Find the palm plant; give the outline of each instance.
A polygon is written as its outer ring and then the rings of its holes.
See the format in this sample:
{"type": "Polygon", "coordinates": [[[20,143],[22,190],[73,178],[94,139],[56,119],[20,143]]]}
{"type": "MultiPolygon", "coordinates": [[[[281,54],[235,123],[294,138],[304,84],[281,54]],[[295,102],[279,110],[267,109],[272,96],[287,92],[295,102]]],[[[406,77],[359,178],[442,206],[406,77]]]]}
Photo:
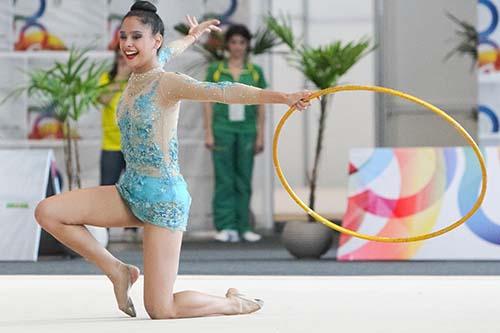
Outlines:
{"type": "MultiPolygon", "coordinates": [[[[345,43],[341,41],[335,41],[328,44],[316,47],[312,47],[304,44],[295,37],[289,20],[284,17],[278,19],[270,14],[266,19],[267,26],[282,42],[288,46],[290,52],[288,58],[292,66],[298,70],[319,89],[324,89],[336,85],[341,77],[354,65],[363,57],[374,49],[369,38],[364,38],[359,41],[354,41],[345,43]]],[[[328,106],[330,98],[330,95],[325,95],[320,98],[320,116],[318,122],[318,134],[316,142],[313,168],[309,180],[310,187],[309,202],[309,207],[314,210],[315,202],[315,196],[318,174],[318,168],[323,145],[324,132],[326,123],[328,106]]],[[[310,215],[308,220],[312,221],[313,219],[310,215]]]]}
{"type": "Polygon", "coordinates": [[[65,133],[64,150],[65,161],[69,190],[71,190],[74,183],[81,189],[80,166],[78,140],[72,133],[72,122],[76,125],[82,114],[91,107],[95,107],[99,105],[98,97],[104,93],[108,92],[108,85],[100,85],[99,79],[109,65],[105,62],[91,61],[87,53],[90,49],[81,49],[71,48],[67,62],[55,62],[53,66],[48,69],[36,69],[26,73],[29,82],[24,86],[19,87],[14,90],[4,99],[16,97],[25,92],[31,97],[44,108],[43,106],[52,105],[57,119],[63,124],[65,133]]]}

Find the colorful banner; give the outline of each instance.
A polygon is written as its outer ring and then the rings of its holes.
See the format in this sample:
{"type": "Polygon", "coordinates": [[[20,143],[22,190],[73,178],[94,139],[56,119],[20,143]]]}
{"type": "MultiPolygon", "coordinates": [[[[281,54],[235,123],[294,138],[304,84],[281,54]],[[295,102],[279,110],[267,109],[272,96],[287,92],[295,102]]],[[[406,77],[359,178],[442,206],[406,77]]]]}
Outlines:
{"type": "Polygon", "coordinates": [[[478,133],[479,139],[482,145],[500,145],[500,130],[499,126],[500,106],[500,101],[498,97],[500,93],[500,37],[499,16],[500,0],[478,0],[478,25],[479,43],[478,47],[479,85],[479,104],[478,108],[479,116],[479,129],[478,133]]]}
{"type": "MultiPolygon", "coordinates": [[[[347,228],[366,234],[389,237],[410,237],[438,230],[455,222],[468,212],[477,198],[481,181],[480,170],[473,151],[469,148],[378,148],[376,149],[355,149],[351,151],[348,206],[342,225],[347,228]]],[[[338,253],[338,260],[425,260],[500,259],[500,206],[498,202],[500,193],[500,147],[488,147],[483,149],[488,171],[488,191],[482,207],[470,220],[460,227],[439,237],[425,241],[410,243],[379,243],[359,239],[346,235],[341,235],[338,253]]]]}
{"type": "Polygon", "coordinates": [[[15,51],[38,50],[66,50],[72,46],[81,47],[88,47],[95,44],[95,49],[105,50],[106,38],[107,0],[101,0],[89,2],[78,0],[16,0],[14,4],[14,28],[15,42],[14,47],[15,51]]]}

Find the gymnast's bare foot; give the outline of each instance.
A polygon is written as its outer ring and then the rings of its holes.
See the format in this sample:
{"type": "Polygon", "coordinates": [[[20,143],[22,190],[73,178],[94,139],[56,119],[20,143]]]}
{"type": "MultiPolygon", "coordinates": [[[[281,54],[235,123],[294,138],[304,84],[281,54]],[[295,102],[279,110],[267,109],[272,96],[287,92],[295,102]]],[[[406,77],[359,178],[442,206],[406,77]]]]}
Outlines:
{"type": "Polygon", "coordinates": [[[114,290],[115,295],[119,309],[128,315],[132,317],[136,317],[136,312],[132,300],[129,295],[129,291],[134,283],[136,282],[140,274],[140,271],[138,267],[131,265],[120,263],[115,276],[111,278],[113,284],[114,290]]]}

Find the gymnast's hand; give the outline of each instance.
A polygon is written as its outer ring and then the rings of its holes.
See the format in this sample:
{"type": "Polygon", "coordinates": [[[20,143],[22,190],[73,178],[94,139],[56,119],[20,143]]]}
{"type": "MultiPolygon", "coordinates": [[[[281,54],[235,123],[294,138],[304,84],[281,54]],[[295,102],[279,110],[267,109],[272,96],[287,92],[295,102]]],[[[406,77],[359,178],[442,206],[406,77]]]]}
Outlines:
{"type": "Polygon", "coordinates": [[[213,31],[221,32],[221,30],[218,26],[220,23],[220,21],[216,19],[209,20],[199,23],[196,18],[197,17],[186,15],[186,19],[188,22],[190,28],[188,34],[189,35],[194,37],[195,41],[199,39],[204,33],[209,33],[213,31]]]}
{"type": "Polygon", "coordinates": [[[299,92],[287,94],[287,102],[286,104],[290,107],[295,106],[297,110],[298,110],[302,111],[306,109],[310,106],[310,102],[304,100],[307,98],[311,95],[312,95],[312,92],[308,91],[302,91],[300,92],[299,92]]]}

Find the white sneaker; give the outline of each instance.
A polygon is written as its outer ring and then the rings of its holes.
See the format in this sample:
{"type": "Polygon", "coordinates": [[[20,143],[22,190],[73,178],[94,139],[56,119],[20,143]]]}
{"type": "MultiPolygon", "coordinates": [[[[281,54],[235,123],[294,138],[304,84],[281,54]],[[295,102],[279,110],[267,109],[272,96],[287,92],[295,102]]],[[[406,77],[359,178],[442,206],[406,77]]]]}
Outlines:
{"type": "Polygon", "coordinates": [[[245,241],[250,242],[257,242],[261,240],[262,238],[262,236],[258,234],[251,231],[247,231],[243,233],[242,237],[245,241]]]}
{"type": "Polygon", "coordinates": [[[222,230],[215,235],[214,239],[221,242],[239,242],[240,239],[239,238],[238,232],[234,230],[233,230],[226,229],[222,230]]]}
{"type": "Polygon", "coordinates": [[[234,230],[230,230],[229,233],[230,231],[230,240],[228,240],[232,243],[235,243],[240,242],[240,237],[238,232],[234,230]]]}

